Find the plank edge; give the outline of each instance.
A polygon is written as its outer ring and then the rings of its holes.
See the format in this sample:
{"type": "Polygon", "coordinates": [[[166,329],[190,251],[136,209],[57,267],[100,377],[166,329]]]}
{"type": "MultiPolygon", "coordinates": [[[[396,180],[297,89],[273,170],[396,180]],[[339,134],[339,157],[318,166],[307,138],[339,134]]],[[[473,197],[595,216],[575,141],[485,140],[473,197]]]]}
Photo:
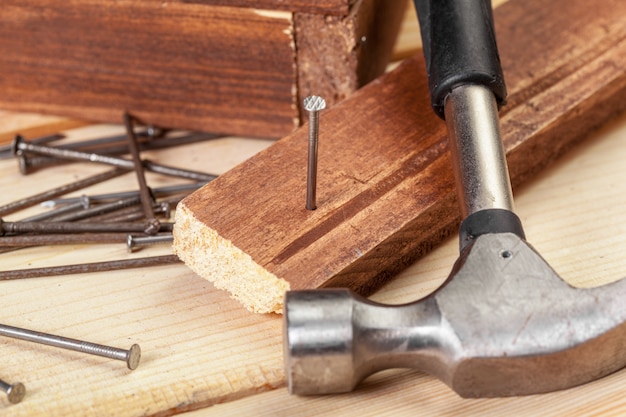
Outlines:
{"type": "Polygon", "coordinates": [[[255,313],[282,313],[284,293],[290,289],[290,284],[285,280],[276,276],[255,262],[250,255],[238,248],[229,240],[223,237],[216,231],[202,223],[186,205],[184,199],[177,207],[175,215],[175,226],[173,232],[174,241],[172,247],[176,255],[194,272],[211,283],[217,288],[228,292],[232,298],[238,301],[249,311],[255,313]]]}

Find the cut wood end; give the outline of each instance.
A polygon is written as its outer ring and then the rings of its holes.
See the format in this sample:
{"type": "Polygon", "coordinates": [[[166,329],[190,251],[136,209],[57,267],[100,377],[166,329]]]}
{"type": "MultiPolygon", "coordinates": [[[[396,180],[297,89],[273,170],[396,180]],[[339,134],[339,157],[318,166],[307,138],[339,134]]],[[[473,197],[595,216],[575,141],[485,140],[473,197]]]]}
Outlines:
{"type": "Polygon", "coordinates": [[[289,283],[269,272],[253,260],[249,255],[238,248],[229,240],[222,237],[216,230],[212,229],[197,219],[191,210],[183,202],[178,205],[175,215],[175,226],[173,232],[174,239],[173,246],[174,253],[191,269],[197,274],[211,282],[217,288],[229,292],[233,298],[240,302],[250,311],[256,313],[282,313],[284,295],[290,288],[289,283]]]}

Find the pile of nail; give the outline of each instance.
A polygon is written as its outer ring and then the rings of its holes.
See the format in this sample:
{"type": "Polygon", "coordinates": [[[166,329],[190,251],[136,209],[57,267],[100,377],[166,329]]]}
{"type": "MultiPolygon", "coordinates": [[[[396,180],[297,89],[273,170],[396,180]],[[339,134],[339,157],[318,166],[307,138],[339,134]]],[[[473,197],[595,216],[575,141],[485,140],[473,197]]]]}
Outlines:
{"type": "MultiPolygon", "coordinates": [[[[141,158],[141,151],[162,149],[218,138],[214,134],[174,132],[148,126],[135,126],[139,121],[125,113],[124,118],[125,134],[53,146],[54,142],[65,138],[60,133],[27,141],[19,134],[10,146],[0,147],[0,159],[17,158],[20,172],[25,175],[47,168],[78,161],[85,161],[113,166],[110,170],[15,201],[0,205],[0,253],[36,246],[118,243],[125,244],[130,253],[144,246],[172,242],[173,223],[169,222],[171,209],[184,197],[214,179],[216,175],[159,164],[141,158]],[[137,176],[138,189],[104,194],[63,198],[65,195],[131,172],[137,176]],[[149,188],[143,171],[149,171],[186,180],[181,184],[158,188],[149,188]],[[46,211],[17,221],[3,221],[2,217],[40,204],[46,211]],[[128,159],[122,155],[131,155],[128,159]]],[[[0,271],[0,280],[7,280],[154,266],[179,262],[175,255],[132,257],[120,260],[48,267],[0,271]]],[[[72,349],[107,357],[126,360],[131,370],[138,365],[139,346],[127,351],[0,324],[0,336],[8,336],[72,349]]],[[[10,402],[20,402],[26,390],[21,383],[9,384],[0,379],[0,390],[5,392],[10,402]]]]}
{"type": "MultiPolygon", "coordinates": [[[[141,151],[160,149],[214,139],[216,135],[201,133],[182,134],[148,126],[135,127],[137,120],[125,113],[124,118],[126,134],[54,146],[50,145],[65,136],[58,134],[27,141],[18,134],[12,144],[0,150],[0,158],[14,157],[18,159],[20,171],[26,175],[41,169],[75,161],[84,161],[113,166],[108,171],[19,200],[0,206],[0,253],[25,247],[70,244],[124,243],[130,253],[146,245],[171,242],[173,223],[169,222],[171,208],[187,195],[217,177],[212,174],[159,164],[141,158],[141,151]],[[58,197],[125,174],[134,171],[136,175],[139,189],[99,195],[62,198],[58,197]],[[151,189],[146,182],[144,170],[192,181],[178,185],[151,189]],[[49,211],[14,222],[2,221],[1,217],[38,204],[47,207],[49,211]],[[131,158],[123,158],[123,154],[129,154],[131,158]]],[[[0,271],[0,280],[90,272],[157,265],[179,261],[174,255],[147,258],[136,258],[107,262],[10,271],[0,271]]]]}

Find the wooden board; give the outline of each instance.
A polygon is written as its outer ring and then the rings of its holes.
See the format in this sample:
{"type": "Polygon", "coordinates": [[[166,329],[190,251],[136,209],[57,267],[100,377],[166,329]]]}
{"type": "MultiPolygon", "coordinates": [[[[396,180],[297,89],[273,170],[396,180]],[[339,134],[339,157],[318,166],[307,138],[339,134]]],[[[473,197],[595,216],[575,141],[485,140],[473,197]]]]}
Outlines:
{"type": "MultiPolygon", "coordinates": [[[[384,72],[393,51],[391,47],[396,39],[403,17],[406,13],[399,13],[407,9],[404,5],[410,2],[403,0],[395,0],[395,7],[389,7],[390,2],[383,0],[374,0],[355,9],[348,16],[329,16],[325,14],[301,13],[294,14],[297,57],[299,72],[297,81],[299,94],[298,105],[309,95],[319,95],[325,97],[329,108],[348,97],[355,91],[384,72]]],[[[301,108],[301,119],[306,121],[306,115],[301,108]]]]}
{"type": "Polygon", "coordinates": [[[344,16],[348,14],[351,7],[357,0],[318,0],[314,2],[307,0],[216,0],[182,0],[183,2],[213,5],[218,5],[236,7],[251,7],[259,9],[293,11],[297,12],[344,16]]]}
{"type": "MultiPolygon", "coordinates": [[[[307,131],[304,127],[185,199],[177,211],[174,250],[190,268],[229,292],[253,312],[281,311],[284,290],[337,286],[348,287],[367,295],[455,230],[460,218],[447,146],[445,126],[430,110],[423,58],[418,55],[320,116],[318,210],[308,212],[304,207],[307,131]]],[[[605,1],[590,8],[585,0],[543,2],[543,0],[509,2],[496,11],[496,31],[510,96],[500,118],[513,184],[519,185],[555,159],[597,127],[626,107],[626,25],[626,2],[605,1]]]]}
{"type": "MultiPolygon", "coordinates": [[[[0,392],[0,414],[4,417],[63,417],[77,415],[89,417],[165,416],[181,414],[186,417],[246,415],[263,416],[435,416],[439,415],[488,416],[620,416],[626,414],[625,371],[577,388],[551,394],[501,399],[462,399],[433,377],[416,371],[394,370],[373,377],[352,394],[306,398],[289,396],[285,387],[282,354],[282,321],[278,315],[253,315],[243,310],[240,305],[180,264],[165,267],[36,279],[0,283],[0,322],[122,347],[138,342],[143,350],[143,359],[136,371],[128,372],[123,363],[8,339],[0,338],[0,352],[3,356],[0,378],[9,382],[22,381],[27,387],[27,396],[21,404],[11,406],[0,392]]],[[[626,275],[626,210],[626,184],[623,180],[626,155],[626,115],[602,129],[516,192],[517,210],[525,224],[528,237],[541,254],[575,286],[594,286],[613,281],[626,275]]],[[[396,277],[371,297],[378,302],[404,303],[426,295],[443,283],[457,255],[457,239],[452,238],[396,277]]],[[[271,143],[267,141],[228,138],[145,155],[155,161],[223,172],[271,143]]],[[[0,255],[2,269],[32,267],[70,262],[114,259],[171,253],[169,248],[155,246],[131,255],[121,245],[41,247],[0,255]]],[[[0,161],[0,194],[5,202],[88,175],[103,168],[85,164],[69,165],[21,177],[13,161],[0,161]]],[[[123,127],[98,125],[69,132],[75,138],[106,136],[123,132],[123,127]]],[[[129,175],[84,191],[93,193],[135,188],[137,179],[129,175]]],[[[165,179],[149,175],[148,184],[159,184],[165,179]]]]}
{"type": "MultiPolygon", "coordinates": [[[[281,320],[277,315],[253,315],[181,264],[166,267],[8,282],[0,284],[0,322],[126,347],[135,341],[143,347],[144,357],[138,369],[129,373],[122,363],[0,338],[0,351],[5,359],[0,367],[0,378],[9,382],[22,381],[27,385],[27,396],[21,404],[11,406],[0,392],[0,413],[3,417],[110,416],[290,416],[459,416],[592,416],[620,416],[626,414],[626,398],[623,394],[626,372],[622,371],[590,384],[557,393],[518,398],[473,400],[461,399],[439,381],[421,372],[392,370],[371,378],[353,394],[304,398],[287,395],[283,376],[281,320]]],[[[574,286],[592,286],[610,282],[626,275],[626,210],[626,184],[623,180],[626,155],[626,116],[606,126],[516,191],[516,206],[532,245],[574,286]]],[[[404,271],[372,296],[373,300],[389,303],[405,303],[426,295],[442,283],[457,255],[457,239],[452,238],[404,271]]],[[[269,145],[270,141],[228,138],[145,155],[157,162],[222,173],[269,145]]],[[[75,262],[77,258],[87,261],[170,253],[168,248],[153,247],[129,256],[124,247],[71,245],[66,247],[46,247],[0,255],[0,264],[3,269],[75,262]]],[[[87,176],[100,169],[86,164],[68,165],[24,177],[17,172],[14,161],[0,161],[0,192],[2,203],[87,176]]],[[[98,125],[69,132],[71,137],[84,139],[122,133],[123,126],[98,125]]],[[[130,175],[85,191],[96,193],[136,187],[136,178],[130,175]]],[[[163,185],[164,178],[149,175],[149,185],[163,185]]],[[[2,119],[4,126],[22,118],[19,114],[2,119]]]]}
{"type": "Polygon", "coordinates": [[[352,4],[346,1],[329,1],[303,8],[286,8],[290,3],[268,1],[235,3],[232,7],[214,2],[164,2],[153,0],[126,2],[112,2],[105,0],[79,0],[68,7],[56,0],[34,1],[6,0],[0,13],[0,109],[46,113],[120,124],[124,112],[130,112],[144,122],[162,126],[259,137],[282,137],[301,125],[299,105],[301,98],[316,90],[327,91],[327,85],[342,85],[340,99],[381,73],[389,59],[406,3],[367,0],[352,4]],[[319,12],[326,6],[346,13],[326,18],[319,12]],[[280,10],[266,9],[277,3],[284,3],[280,10]],[[315,66],[326,60],[322,73],[315,66]],[[313,22],[300,29],[298,21],[313,22]],[[309,45],[323,45],[321,50],[309,45]]]}

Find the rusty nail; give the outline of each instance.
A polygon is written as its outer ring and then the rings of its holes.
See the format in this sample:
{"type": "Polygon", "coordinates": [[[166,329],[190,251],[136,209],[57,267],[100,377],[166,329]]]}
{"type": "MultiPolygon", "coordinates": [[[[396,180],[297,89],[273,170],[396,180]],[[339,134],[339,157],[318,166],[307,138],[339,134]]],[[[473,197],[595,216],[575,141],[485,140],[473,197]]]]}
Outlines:
{"type": "Polygon", "coordinates": [[[11,280],[74,274],[102,272],[117,270],[147,267],[157,266],[177,263],[181,262],[176,255],[163,255],[158,256],[110,261],[80,264],[46,267],[4,271],[0,271],[0,280],[11,280]]]}
{"type": "MultiPolygon", "coordinates": [[[[71,233],[128,232],[128,233],[137,232],[145,232],[148,227],[145,222],[141,223],[85,223],[63,222],[5,222],[0,219],[0,235],[26,233],[52,234],[71,233]]],[[[163,223],[161,226],[163,231],[171,231],[174,223],[163,223]]]]}
{"type": "MultiPolygon", "coordinates": [[[[132,170],[135,167],[133,161],[122,158],[98,154],[34,144],[25,142],[22,137],[17,136],[12,144],[13,154],[17,156],[19,151],[36,153],[37,154],[55,157],[62,159],[76,160],[92,162],[104,164],[132,170]]],[[[214,175],[164,165],[145,160],[142,164],[146,170],[160,174],[190,179],[198,181],[211,181],[217,177],[214,175]]]]}
{"type": "Polygon", "coordinates": [[[171,243],[173,240],[173,234],[159,234],[161,235],[149,236],[139,236],[127,235],[127,249],[129,253],[134,252],[138,250],[143,246],[152,245],[163,243],[171,243]]]}
{"type": "Polygon", "coordinates": [[[4,216],[8,214],[13,213],[22,209],[33,206],[44,201],[96,184],[97,184],[124,174],[129,171],[125,169],[116,168],[106,172],[88,177],[82,180],[71,183],[19,200],[10,203],[0,207],[0,216],[4,216]]]}

